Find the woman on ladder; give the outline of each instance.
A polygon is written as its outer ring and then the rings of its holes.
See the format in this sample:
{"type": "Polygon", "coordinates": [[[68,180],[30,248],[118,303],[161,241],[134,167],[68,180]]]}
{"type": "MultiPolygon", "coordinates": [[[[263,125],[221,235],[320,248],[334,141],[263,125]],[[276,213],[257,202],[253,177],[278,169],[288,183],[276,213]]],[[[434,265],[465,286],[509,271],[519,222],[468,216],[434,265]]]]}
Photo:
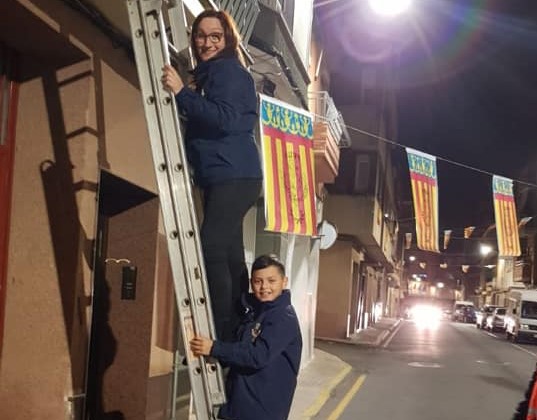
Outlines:
{"type": "Polygon", "coordinates": [[[240,37],[232,18],[224,11],[205,10],[197,17],[192,25],[191,45],[197,65],[193,72],[193,84],[185,85],[174,68],[168,65],[163,68],[162,82],[165,88],[174,94],[179,112],[186,120],[185,142],[188,159],[194,173],[194,181],[203,192],[203,220],[201,228],[201,240],[217,336],[219,340],[230,341],[239,320],[238,308],[241,293],[248,292],[248,271],[245,263],[242,226],[244,217],[249,209],[257,202],[262,184],[262,172],[259,155],[254,136],[254,128],[257,121],[257,98],[253,78],[246,68],[240,49],[240,37]]]}

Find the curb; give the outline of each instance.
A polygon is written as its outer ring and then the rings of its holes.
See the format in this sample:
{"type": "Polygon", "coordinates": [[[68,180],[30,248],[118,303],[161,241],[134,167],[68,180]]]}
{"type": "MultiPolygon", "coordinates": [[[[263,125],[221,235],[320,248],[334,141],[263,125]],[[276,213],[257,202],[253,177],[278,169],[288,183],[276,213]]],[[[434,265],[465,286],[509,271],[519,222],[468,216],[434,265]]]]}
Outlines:
{"type": "Polygon", "coordinates": [[[317,415],[327,401],[330,397],[333,390],[338,384],[342,382],[345,377],[350,373],[352,369],[350,365],[346,364],[334,378],[328,382],[328,384],[322,389],[314,403],[309,407],[302,413],[302,419],[309,419],[317,415]]]}
{"type": "Polygon", "coordinates": [[[379,347],[401,323],[401,318],[398,318],[390,327],[385,329],[376,337],[374,341],[367,342],[353,341],[352,339],[336,338],[317,336],[314,338],[317,340],[328,342],[342,343],[356,346],[367,347],[379,347]]]}

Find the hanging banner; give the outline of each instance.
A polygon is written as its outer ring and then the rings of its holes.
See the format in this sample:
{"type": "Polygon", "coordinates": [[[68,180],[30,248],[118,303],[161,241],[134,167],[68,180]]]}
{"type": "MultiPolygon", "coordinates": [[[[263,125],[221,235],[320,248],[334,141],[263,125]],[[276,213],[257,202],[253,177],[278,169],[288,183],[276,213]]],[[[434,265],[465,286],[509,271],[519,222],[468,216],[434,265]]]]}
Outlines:
{"type": "Polygon", "coordinates": [[[438,189],[436,163],[436,157],[406,147],[409,166],[416,224],[417,247],[427,251],[439,252],[438,237],[438,189]]]}
{"type": "Polygon", "coordinates": [[[448,246],[450,239],[452,231],[453,230],[444,230],[444,240],[443,249],[446,250],[448,246]]]}
{"type": "Polygon", "coordinates": [[[264,187],[266,230],[278,232],[313,236],[317,234],[313,145],[313,127],[311,114],[306,111],[269,97],[260,94],[260,127],[264,174],[264,187]]]}
{"type": "Polygon", "coordinates": [[[493,197],[498,246],[498,251],[499,257],[518,256],[521,254],[515,203],[513,192],[513,183],[511,179],[506,178],[494,175],[492,181],[493,197]]]}
{"type": "Polygon", "coordinates": [[[464,229],[464,238],[466,239],[470,238],[470,237],[475,229],[475,226],[469,226],[465,228],[464,229]]]}

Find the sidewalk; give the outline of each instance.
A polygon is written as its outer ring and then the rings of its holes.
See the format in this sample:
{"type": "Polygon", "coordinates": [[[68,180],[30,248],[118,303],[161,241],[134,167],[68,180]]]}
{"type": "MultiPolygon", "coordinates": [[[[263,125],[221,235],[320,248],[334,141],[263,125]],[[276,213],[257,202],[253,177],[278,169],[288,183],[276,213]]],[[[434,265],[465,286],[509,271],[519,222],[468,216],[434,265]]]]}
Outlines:
{"type": "MultiPolygon", "coordinates": [[[[314,349],[314,358],[301,370],[289,419],[294,420],[306,420],[315,416],[326,402],[334,388],[344,379],[351,370],[351,366],[337,357],[319,349],[314,349]]],[[[400,323],[400,319],[388,318],[383,318],[373,326],[359,332],[346,339],[317,338],[321,340],[373,347],[380,346],[400,323]]]]}

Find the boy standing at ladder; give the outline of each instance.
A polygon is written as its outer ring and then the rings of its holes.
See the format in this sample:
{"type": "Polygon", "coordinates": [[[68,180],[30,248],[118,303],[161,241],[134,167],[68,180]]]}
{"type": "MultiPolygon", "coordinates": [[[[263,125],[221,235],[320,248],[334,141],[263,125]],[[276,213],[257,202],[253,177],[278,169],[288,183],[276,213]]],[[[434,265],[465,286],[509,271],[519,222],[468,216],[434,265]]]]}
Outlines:
{"type": "Polygon", "coordinates": [[[196,337],[191,342],[191,348],[195,355],[212,356],[231,368],[226,383],[226,390],[228,401],[220,410],[220,417],[224,419],[255,420],[284,420],[288,417],[297,381],[302,348],[301,332],[295,311],[291,303],[290,292],[286,288],[288,282],[283,264],[272,256],[262,255],[255,260],[252,267],[251,284],[253,293],[245,297],[245,317],[238,331],[237,341],[233,342],[213,341],[204,337],[196,337]]]}

